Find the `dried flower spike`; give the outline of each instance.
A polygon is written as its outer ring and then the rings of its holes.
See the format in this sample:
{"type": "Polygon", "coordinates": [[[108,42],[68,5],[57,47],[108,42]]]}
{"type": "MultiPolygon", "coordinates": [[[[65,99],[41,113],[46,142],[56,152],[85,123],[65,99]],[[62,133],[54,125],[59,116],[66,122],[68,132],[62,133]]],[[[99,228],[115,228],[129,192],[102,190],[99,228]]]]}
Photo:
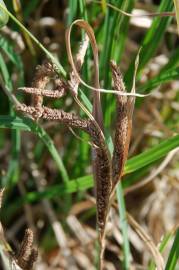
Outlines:
{"type": "MultiPolygon", "coordinates": [[[[32,106],[27,106],[24,104],[18,104],[17,110],[26,113],[36,119],[40,118],[48,120],[56,120],[70,128],[78,128],[86,132],[90,135],[93,145],[92,153],[93,173],[95,181],[97,212],[97,220],[99,231],[99,237],[101,249],[100,254],[100,269],[103,269],[103,256],[105,245],[105,232],[106,224],[111,202],[116,185],[123,173],[124,165],[127,158],[131,132],[132,122],[132,116],[135,98],[134,96],[128,98],[120,71],[115,62],[111,62],[112,75],[115,89],[114,93],[119,92],[125,95],[116,95],[117,103],[117,111],[113,154],[112,159],[103,134],[103,122],[102,111],[100,101],[100,91],[94,92],[93,99],[93,115],[90,114],[83,104],[80,103],[77,96],[79,83],[83,82],[80,78],[78,73],[82,66],[88,43],[88,38],[86,38],[78,53],[76,64],[73,61],[71,50],[70,39],[71,28],[75,24],[86,31],[92,46],[95,63],[95,81],[93,90],[100,90],[99,79],[98,54],[97,46],[92,28],[84,20],[78,20],[73,22],[66,34],[67,51],[72,70],[70,77],[70,81],[64,83],[61,79],[54,81],[57,87],[54,91],[44,89],[51,78],[54,78],[55,70],[51,64],[44,64],[38,68],[34,79],[32,88],[21,88],[24,92],[32,94],[33,98],[32,106]],[[76,102],[87,114],[90,119],[83,119],[72,113],[59,109],[53,109],[43,106],[43,97],[46,96],[52,98],[59,98],[65,95],[68,86],[76,102]]],[[[18,258],[19,263],[25,267],[36,257],[35,252],[32,248],[32,236],[27,230],[18,258]]],[[[131,93],[135,95],[135,87],[133,87],[131,93]]],[[[135,85],[135,77],[132,85],[135,85]]]]}
{"type": "Polygon", "coordinates": [[[16,258],[17,260],[17,264],[24,270],[28,270],[32,269],[34,263],[37,259],[37,250],[32,247],[33,245],[33,232],[29,229],[28,228],[25,232],[24,238],[23,238],[20,249],[19,250],[18,254],[16,258]]]}
{"type": "MultiPolygon", "coordinates": [[[[116,101],[117,105],[116,112],[117,112],[115,129],[114,148],[112,161],[113,181],[113,190],[121,177],[123,173],[124,166],[127,159],[129,145],[130,141],[132,124],[132,115],[134,103],[134,97],[130,97],[117,95],[116,97],[116,101]]],[[[119,68],[114,61],[111,61],[111,65],[112,75],[113,80],[115,89],[119,91],[126,92],[121,73],[119,68]]]]}

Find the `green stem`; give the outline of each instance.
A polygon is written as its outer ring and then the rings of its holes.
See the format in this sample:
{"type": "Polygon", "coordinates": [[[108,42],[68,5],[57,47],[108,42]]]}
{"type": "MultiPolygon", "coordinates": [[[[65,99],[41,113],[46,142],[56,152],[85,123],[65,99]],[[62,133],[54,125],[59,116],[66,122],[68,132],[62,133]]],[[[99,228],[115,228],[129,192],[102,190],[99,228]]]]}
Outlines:
{"type": "Polygon", "coordinates": [[[124,202],[123,190],[121,181],[120,181],[117,187],[117,195],[118,205],[120,217],[120,221],[123,238],[123,249],[124,255],[123,266],[125,270],[129,270],[130,268],[130,263],[131,257],[129,241],[128,236],[128,226],[126,214],[125,201],[124,202]]]}

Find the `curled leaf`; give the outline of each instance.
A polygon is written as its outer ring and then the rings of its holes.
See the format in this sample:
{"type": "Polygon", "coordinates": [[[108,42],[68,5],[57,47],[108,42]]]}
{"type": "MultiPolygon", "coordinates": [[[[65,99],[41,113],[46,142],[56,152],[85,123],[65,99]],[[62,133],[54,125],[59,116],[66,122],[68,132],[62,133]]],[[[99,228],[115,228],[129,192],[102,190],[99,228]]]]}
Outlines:
{"type": "MultiPolygon", "coordinates": [[[[89,38],[93,53],[94,59],[94,89],[100,89],[99,80],[99,72],[98,53],[98,48],[96,42],[95,36],[92,28],[86,21],[82,20],[75,20],[70,26],[66,32],[66,45],[68,58],[74,74],[79,81],[81,83],[89,88],[87,84],[82,80],[79,74],[78,69],[75,64],[73,58],[71,50],[71,44],[70,39],[72,28],[75,25],[79,26],[80,28],[84,29],[89,38]]],[[[93,115],[96,121],[103,131],[103,121],[101,105],[100,100],[100,91],[96,91],[93,96],[93,115]]]]}

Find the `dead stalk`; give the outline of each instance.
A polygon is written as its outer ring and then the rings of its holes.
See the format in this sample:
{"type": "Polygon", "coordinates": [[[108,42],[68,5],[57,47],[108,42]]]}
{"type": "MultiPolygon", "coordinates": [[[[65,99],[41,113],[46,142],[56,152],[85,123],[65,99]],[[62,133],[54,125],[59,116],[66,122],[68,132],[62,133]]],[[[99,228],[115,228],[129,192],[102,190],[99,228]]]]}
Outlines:
{"type": "Polygon", "coordinates": [[[127,218],[130,224],[136,231],[139,236],[144,242],[146,246],[147,246],[153,257],[158,270],[164,270],[164,262],[163,258],[161,254],[155,245],[152,239],[151,238],[143,229],[134,219],[128,212],[127,214],[127,218]]]}

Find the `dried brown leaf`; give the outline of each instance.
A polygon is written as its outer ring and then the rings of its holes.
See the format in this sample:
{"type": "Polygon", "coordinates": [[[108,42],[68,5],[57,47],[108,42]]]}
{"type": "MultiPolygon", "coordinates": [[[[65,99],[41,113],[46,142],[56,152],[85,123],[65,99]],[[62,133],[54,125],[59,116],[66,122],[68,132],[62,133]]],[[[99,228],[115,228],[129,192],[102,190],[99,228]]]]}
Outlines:
{"type": "MultiPolygon", "coordinates": [[[[121,177],[123,172],[124,165],[127,158],[129,141],[128,137],[130,136],[129,122],[128,113],[128,101],[126,96],[116,96],[116,114],[117,112],[116,119],[115,131],[114,148],[112,161],[113,183],[114,188],[116,184],[121,177]]],[[[126,92],[121,73],[119,68],[114,61],[111,61],[112,79],[113,77],[114,86],[116,90],[126,92]]]]}
{"type": "MultiPolygon", "coordinates": [[[[68,59],[74,73],[74,74],[79,81],[82,82],[78,72],[78,68],[76,66],[73,60],[73,58],[71,50],[71,43],[70,39],[72,27],[75,25],[79,26],[82,29],[84,29],[89,38],[92,47],[94,59],[94,76],[95,76],[94,80],[94,84],[95,88],[99,89],[100,88],[99,81],[99,71],[98,54],[98,50],[95,37],[93,30],[89,24],[86,21],[82,20],[75,20],[70,26],[67,30],[66,33],[66,44],[68,59]]],[[[99,92],[94,92],[93,99],[93,115],[95,119],[103,131],[103,123],[102,110],[100,100],[100,92],[98,91],[99,92]]]]}

